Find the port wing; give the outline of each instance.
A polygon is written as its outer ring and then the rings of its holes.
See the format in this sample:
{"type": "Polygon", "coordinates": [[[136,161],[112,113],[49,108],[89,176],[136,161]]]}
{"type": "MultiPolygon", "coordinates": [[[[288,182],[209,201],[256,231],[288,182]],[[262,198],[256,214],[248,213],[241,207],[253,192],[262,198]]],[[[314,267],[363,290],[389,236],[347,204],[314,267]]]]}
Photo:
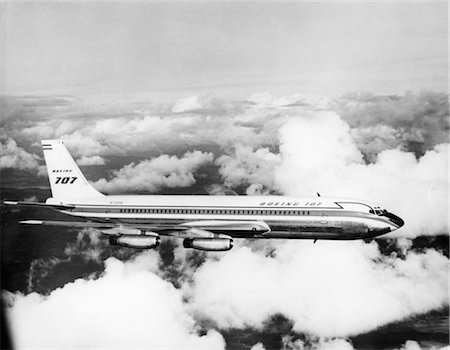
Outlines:
{"type": "Polygon", "coordinates": [[[148,232],[153,232],[162,235],[172,236],[182,238],[187,238],[208,237],[213,238],[217,236],[217,231],[221,234],[228,234],[232,236],[234,232],[248,232],[249,236],[255,233],[265,233],[270,231],[270,227],[263,221],[221,221],[211,220],[186,222],[181,224],[172,225],[168,224],[125,224],[114,222],[109,223],[70,221],[27,220],[19,222],[20,224],[31,225],[58,226],[62,227],[85,228],[90,228],[97,229],[106,234],[130,234],[129,232],[136,234],[148,232]]]}

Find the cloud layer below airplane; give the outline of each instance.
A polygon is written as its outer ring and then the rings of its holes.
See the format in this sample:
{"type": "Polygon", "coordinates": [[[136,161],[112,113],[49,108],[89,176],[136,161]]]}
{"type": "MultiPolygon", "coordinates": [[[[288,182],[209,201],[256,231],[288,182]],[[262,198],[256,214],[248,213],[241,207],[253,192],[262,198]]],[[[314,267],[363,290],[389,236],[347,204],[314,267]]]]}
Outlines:
{"type": "MultiPolygon", "coordinates": [[[[240,244],[227,254],[203,253],[199,256],[178,246],[174,250],[174,260],[170,266],[164,265],[157,251],[145,251],[127,259],[107,258],[101,273],[68,283],[46,295],[4,292],[14,338],[18,347],[47,346],[50,338],[53,347],[64,348],[101,346],[136,347],[193,348],[224,348],[225,344],[220,332],[232,329],[264,329],[266,321],[273,315],[281,314],[292,323],[294,332],[310,335],[312,343],[303,348],[327,348],[332,345],[352,347],[346,337],[373,330],[386,324],[448,306],[447,283],[448,258],[433,249],[417,252],[399,244],[404,254],[383,255],[375,242],[368,244],[361,242],[343,243],[321,242],[314,245],[309,242],[270,242],[272,243],[240,244]]],[[[66,250],[68,258],[83,253],[85,259],[97,260],[101,256],[72,248],[66,250]]],[[[91,244],[98,249],[106,249],[102,242],[93,240],[91,244]]],[[[287,349],[296,349],[300,344],[291,344],[287,349]]]]}

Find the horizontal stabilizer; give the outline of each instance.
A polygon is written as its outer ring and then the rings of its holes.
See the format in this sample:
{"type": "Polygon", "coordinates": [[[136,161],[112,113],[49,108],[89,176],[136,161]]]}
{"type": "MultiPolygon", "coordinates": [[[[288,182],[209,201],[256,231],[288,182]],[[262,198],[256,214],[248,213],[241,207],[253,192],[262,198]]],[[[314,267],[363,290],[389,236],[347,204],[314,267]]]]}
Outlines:
{"type": "Polygon", "coordinates": [[[73,209],[76,207],[72,205],[60,204],[53,204],[38,202],[15,201],[4,201],[3,203],[6,205],[25,206],[46,207],[51,208],[64,210],[65,209],[70,210],[68,209],[73,209]]]}
{"type": "Polygon", "coordinates": [[[63,221],[54,221],[34,220],[26,220],[24,221],[20,221],[19,224],[32,225],[57,226],[67,227],[82,228],[95,228],[99,229],[106,228],[111,228],[115,226],[114,224],[89,222],[63,221]]]}

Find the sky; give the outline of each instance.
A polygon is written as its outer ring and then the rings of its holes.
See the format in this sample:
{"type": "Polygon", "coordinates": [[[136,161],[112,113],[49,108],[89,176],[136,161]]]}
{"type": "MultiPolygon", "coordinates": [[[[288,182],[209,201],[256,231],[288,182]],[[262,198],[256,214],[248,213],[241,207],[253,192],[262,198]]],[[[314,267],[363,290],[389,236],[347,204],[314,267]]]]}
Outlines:
{"type": "Polygon", "coordinates": [[[291,3],[116,3],[106,2],[60,3],[16,3],[2,2],[1,29],[2,72],[4,77],[1,91],[5,94],[72,94],[76,95],[138,93],[173,98],[188,91],[197,93],[214,92],[226,96],[243,98],[256,91],[268,91],[276,96],[298,92],[334,95],[356,90],[366,90],[378,93],[402,93],[406,91],[426,89],[447,91],[448,65],[448,14],[446,2],[400,2],[360,3],[356,2],[324,3],[295,2],[291,3]]]}

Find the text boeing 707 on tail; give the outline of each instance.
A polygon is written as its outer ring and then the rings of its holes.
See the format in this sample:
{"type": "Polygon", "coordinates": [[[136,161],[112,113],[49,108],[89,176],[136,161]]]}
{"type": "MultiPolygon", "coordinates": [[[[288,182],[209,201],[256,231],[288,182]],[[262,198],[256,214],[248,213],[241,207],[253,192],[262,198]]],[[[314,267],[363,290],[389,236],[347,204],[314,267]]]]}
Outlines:
{"type": "Polygon", "coordinates": [[[42,145],[50,183],[52,195],[45,203],[5,201],[5,204],[50,207],[65,214],[89,220],[81,221],[52,221],[30,220],[20,222],[26,224],[53,225],[96,229],[108,236],[111,244],[136,248],[155,248],[160,244],[160,236],[171,236],[183,239],[183,247],[211,251],[226,251],[233,247],[233,238],[271,239],[280,238],[287,239],[340,240],[369,239],[392,231],[402,227],[404,223],[402,219],[380,207],[364,201],[320,197],[312,198],[273,196],[229,196],[163,195],[105,195],[97,191],[86,179],[61,140],[43,140],[42,145]]]}

